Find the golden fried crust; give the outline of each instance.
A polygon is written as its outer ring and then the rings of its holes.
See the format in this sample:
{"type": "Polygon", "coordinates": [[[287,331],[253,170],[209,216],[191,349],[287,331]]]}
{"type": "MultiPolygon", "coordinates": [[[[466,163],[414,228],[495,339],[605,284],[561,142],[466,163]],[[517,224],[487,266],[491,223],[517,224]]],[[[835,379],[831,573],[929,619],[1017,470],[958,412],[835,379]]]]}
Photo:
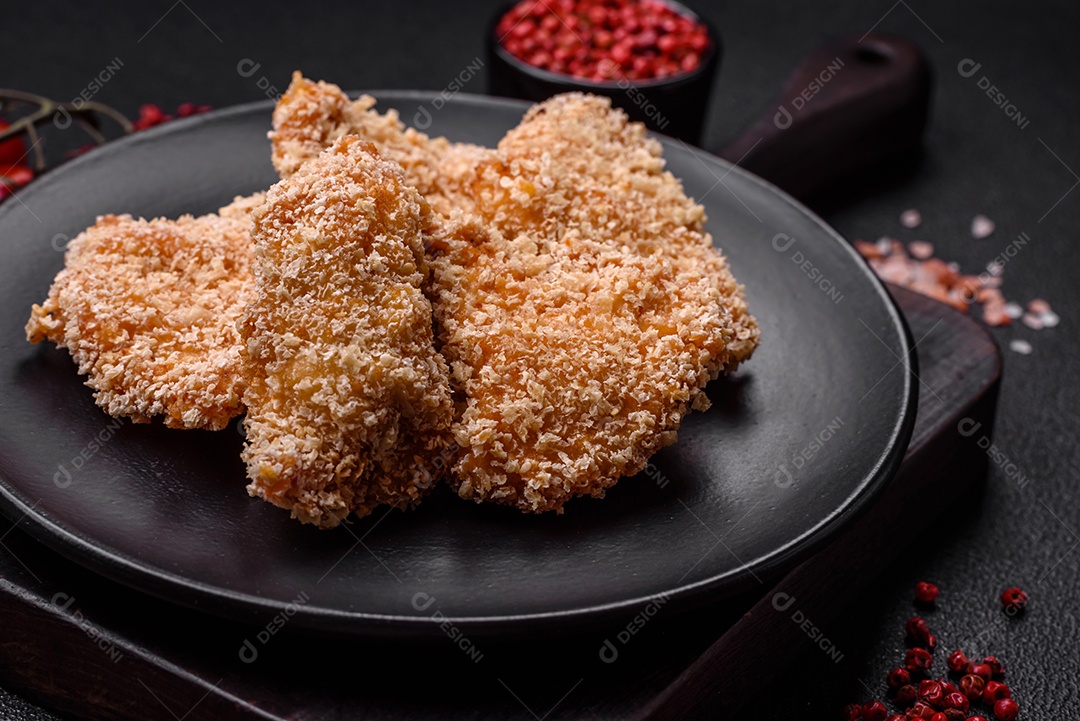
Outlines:
{"type": "Polygon", "coordinates": [[[702,229],[703,211],[662,168],[658,146],[603,100],[563,95],[534,108],[500,145],[498,158],[481,165],[473,190],[477,215],[451,218],[433,246],[437,319],[444,351],[468,402],[453,431],[463,449],[453,468],[461,497],[510,504],[530,513],[559,509],[574,495],[600,496],[622,476],[638,473],[655,450],[674,441],[682,419],[692,408],[708,407],[702,388],[721,372],[748,358],[759,332],[723,259],[702,229]]]}
{"type": "Polygon", "coordinates": [[[249,492],[292,511],[293,516],[324,528],[334,527],[351,512],[361,517],[382,503],[405,508],[415,504],[432,485],[451,441],[452,406],[446,363],[433,347],[432,307],[421,289],[427,272],[423,250],[432,214],[416,191],[406,184],[400,167],[377,156],[373,145],[345,135],[319,156],[270,189],[266,204],[254,211],[256,289],[239,328],[245,342],[252,379],[245,394],[247,443],[243,453],[250,479],[249,492]]]}
{"type": "Polygon", "coordinates": [[[492,150],[471,144],[451,143],[442,137],[430,138],[423,133],[404,126],[393,108],[383,115],[372,110],[376,99],[366,95],[352,102],[338,86],[323,81],[313,82],[295,71],[291,84],[276,106],[273,116],[272,161],[280,176],[286,178],[336,140],[349,133],[375,144],[382,157],[399,163],[404,168],[406,182],[417,189],[437,213],[448,216],[454,208],[468,208],[470,200],[463,187],[470,182],[476,164],[492,155],[492,150]]]}
{"type": "Polygon", "coordinates": [[[44,303],[34,306],[25,331],[33,344],[48,339],[68,349],[94,393],[95,401],[110,414],[143,423],[160,414],[169,427],[219,429],[241,412],[241,397],[245,381],[240,339],[235,326],[252,287],[250,217],[244,210],[253,199],[240,198],[214,215],[148,220],[109,214],[71,241],[63,269],[57,276],[44,303]]]}
{"type": "Polygon", "coordinates": [[[645,256],[661,255],[689,277],[705,276],[718,289],[731,316],[734,332],[724,365],[731,372],[754,351],[759,341],[759,326],[746,309],[744,289],[734,280],[724,256],[714,247],[712,236],[705,231],[705,209],[686,195],[680,181],[664,169],[660,143],[648,137],[642,123],[629,123],[623,111],[611,108],[609,99],[578,93],[566,93],[530,108],[522,122],[500,141],[498,157],[480,165],[472,191],[477,215],[508,238],[524,232],[550,243],[571,242],[579,236],[645,256]]]}

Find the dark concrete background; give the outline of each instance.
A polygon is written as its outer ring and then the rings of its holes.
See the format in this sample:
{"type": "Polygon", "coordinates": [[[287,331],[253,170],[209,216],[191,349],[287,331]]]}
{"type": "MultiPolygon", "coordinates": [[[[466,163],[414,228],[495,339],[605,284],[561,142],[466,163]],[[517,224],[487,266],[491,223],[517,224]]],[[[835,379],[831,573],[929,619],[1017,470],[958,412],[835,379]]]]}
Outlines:
{"type": "MultiPolygon", "coordinates": [[[[944,509],[927,497],[926,514],[939,514],[933,530],[860,601],[844,627],[826,630],[845,651],[852,681],[844,688],[804,689],[795,681],[761,703],[760,718],[832,717],[843,703],[881,694],[883,675],[902,651],[902,623],[912,612],[910,590],[916,579],[932,579],[944,589],[940,608],[931,621],[944,647],[983,634],[978,651],[1002,656],[1025,718],[1078,718],[1080,659],[1077,619],[1080,513],[1076,490],[1078,461],[1077,300],[1075,229],[1080,223],[1080,124],[1080,65],[1074,45],[1080,6],[1069,2],[834,0],[812,3],[731,2],[690,3],[719,26],[726,46],[702,146],[715,151],[770,106],[770,100],[798,59],[825,40],[874,28],[904,36],[920,44],[934,64],[936,85],[924,159],[913,175],[861,194],[825,216],[845,237],[874,239],[885,234],[934,242],[938,255],[977,273],[1023,231],[1032,241],[1006,265],[1004,291],[1011,300],[1049,299],[1062,318],[1059,328],[1037,332],[1021,327],[993,331],[1003,347],[1014,337],[1031,341],[1035,352],[1026,357],[1007,350],[995,441],[1029,483],[1020,488],[1001,465],[992,463],[985,489],[962,504],[944,509]],[[1030,608],[1022,618],[1009,620],[997,609],[997,593],[1015,583],[1032,593],[1030,608]],[[977,85],[985,75],[1030,122],[1020,129],[977,85]],[[974,214],[985,213],[998,224],[989,239],[974,241],[966,230],[974,214]],[[916,232],[900,228],[897,215],[910,206],[920,210],[925,222],[916,232]],[[956,67],[965,58],[982,64],[975,77],[963,78],[956,67]]],[[[499,0],[463,4],[436,2],[233,3],[165,0],[159,2],[94,4],[45,2],[6,5],[0,30],[0,85],[60,99],[74,98],[109,63],[120,57],[122,67],[93,98],[135,117],[139,103],[154,102],[169,110],[185,100],[221,107],[266,97],[259,80],[283,90],[293,69],[355,89],[402,88],[441,89],[483,50],[482,33],[499,0]],[[236,69],[245,58],[260,67],[247,78],[236,69]]],[[[0,718],[54,718],[0,690],[0,718]]],[[[485,92],[483,71],[464,89],[485,92]]]]}

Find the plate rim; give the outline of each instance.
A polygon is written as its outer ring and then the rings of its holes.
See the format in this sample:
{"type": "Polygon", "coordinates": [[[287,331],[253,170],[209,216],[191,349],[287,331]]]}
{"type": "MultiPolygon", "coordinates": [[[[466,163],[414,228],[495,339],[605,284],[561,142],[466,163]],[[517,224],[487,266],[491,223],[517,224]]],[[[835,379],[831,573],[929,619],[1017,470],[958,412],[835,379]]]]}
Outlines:
{"type": "MultiPolygon", "coordinates": [[[[578,625],[622,616],[662,597],[686,609],[704,604],[716,587],[729,587],[735,594],[752,586],[762,576],[774,577],[776,570],[812,555],[860,517],[893,479],[903,459],[914,428],[918,399],[916,344],[904,316],[888,290],[845,238],[807,207],[771,183],[730,162],[696,146],[650,131],[668,147],[680,149],[758,186],[811,221],[852,259],[882,302],[900,340],[904,401],[885,448],[874,467],[860,480],[861,490],[807,531],[760,558],[724,573],[649,595],[555,611],[483,616],[410,616],[343,610],[311,605],[293,607],[296,624],[315,631],[331,631],[350,635],[408,637],[442,635],[441,624],[449,623],[479,637],[495,634],[531,632],[554,623],[578,625]],[[340,626],[340,620],[348,620],[347,629],[340,626]]],[[[0,473],[0,511],[16,526],[53,551],[87,569],[123,586],[182,606],[238,620],[252,620],[285,610],[291,604],[225,588],[154,568],[87,539],[38,511],[7,477],[0,473]]],[[[107,143],[61,166],[24,188],[18,194],[31,200],[38,193],[47,192],[54,179],[76,171],[84,164],[158,138],[231,117],[263,112],[268,120],[276,101],[267,99],[226,107],[175,121],[107,143]]],[[[523,111],[533,104],[525,101],[461,92],[446,101],[478,107],[498,107],[523,111]]],[[[403,99],[429,101],[439,97],[438,91],[381,89],[348,92],[351,98],[362,92],[383,103],[383,98],[403,99]]],[[[0,205],[0,219],[12,211],[0,205]]]]}

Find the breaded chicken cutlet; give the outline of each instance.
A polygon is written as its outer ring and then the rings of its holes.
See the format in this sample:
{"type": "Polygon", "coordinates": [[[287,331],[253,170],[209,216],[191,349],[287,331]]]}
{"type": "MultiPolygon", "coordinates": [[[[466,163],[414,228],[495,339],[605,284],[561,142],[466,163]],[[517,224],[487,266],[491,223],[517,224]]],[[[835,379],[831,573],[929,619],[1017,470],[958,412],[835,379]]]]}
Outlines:
{"type": "Polygon", "coordinates": [[[271,134],[273,165],[283,179],[296,172],[304,162],[316,156],[340,137],[351,134],[374,144],[383,158],[399,163],[404,169],[407,184],[416,188],[438,214],[447,216],[455,209],[468,209],[470,198],[464,188],[472,179],[476,164],[492,155],[491,149],[464,143],[452,143],[442,137],[431,138],[415,129],[405,127],[394,108],[381,115],[372,109],[377,101],[367,94],[352,102],[338,86],[323,81],[313,82],[295,71],[290,85],[275,107],[271,134]]]}
{"type": "Polygon", "coordinates": [[[68,349],[94,393],[95,400],[108,414],[144,423],[161,414],[168,427],[220,429],[242,411],[241,397],[245,383],[240,339],[236,327],[252,285],[251,262],[250,209],[262,199],[261,195],[238,199],[215,215],[148,220],[112,215],[104,216],[74,239],[67,250],[64,269],[58,273],[44,303],[34,306],[25,331],[33,344],[46,339],[68,349]]]}
{"type": "Polygon", "coordinates": [[[571,93],[535,106],[499,145],[497,158],[481,163],[470,189],[476,214],[449,222],[434,246],[435,308],[444,352],[465,395],[467,407],[453,428],[461,450],[452,470],[461,497],[509,504],[528,512],[559,510],[574,495],[600,496],[621,477],[641,472],[652,453],[674,441],[679,424],[691,408],[707,408],[704,385],[748,358],[758,341],[758,326],[746,310],[743,294],[705,230],[703,209],[686,196],[679,182],[663,169],[660,146],[604,99],[571,93]]]}
{"type": "Polygon", "coordinates": [[[423,249],[434,217],[422,198],[406,181],[400,166],[379,157],[373,145],[353,136],[344,136],[269,190],[266,203],[254,212],[255,290],[240,326],[252,373],[245,396],[247,442],[243,452],[250,480],[249,492],[287,509],[299,520],[325,528],[337,526],[350,512],[363,517],[381,503],[404,508],[416,504],[437,478],[449,443],[453,411],[446,363],[433,346],[432,309],[422,289],[428,271],[423,249]]]}

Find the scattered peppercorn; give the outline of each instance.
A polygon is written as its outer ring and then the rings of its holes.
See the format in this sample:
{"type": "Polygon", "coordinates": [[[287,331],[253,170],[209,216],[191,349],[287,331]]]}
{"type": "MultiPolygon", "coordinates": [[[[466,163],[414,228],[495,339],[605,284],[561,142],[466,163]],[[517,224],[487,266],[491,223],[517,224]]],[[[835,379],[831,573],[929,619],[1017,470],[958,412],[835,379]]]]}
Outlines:
{"type": "Polygon", "coordinates": [[[1028,595],[1018,587],[1012,587],[1004,591],[1001,596],[1001,600],[1004,610],[1009,613],[1015,613],[1023,610],[1026,605],[1028,599],[1028,595]]]}
{"type": "Polygon", "coordinates": [[[956,709],[966,714],[970,707],[970,701],[966,695],[958,692],[946,694],[942,701],[942,706],[946,709],[956,709]]]}
{"type": "Polygon", "coordinates": [[[939,594],[939,590],[937,586],[931,583],[925,581],[921,581],[915,585],[915,600],[920,603],[931,604],[936,600],[939,594]]]}
{"type": "Polygon", "coordinates": [[[989,665],[982,663],[971,663],[967,669],[968,673],[981,677],[988,682],[992,677],[992,670],[989,665]]]}
{"type": "Polygon", "coordinates": [[[958,673],[964,671],[967,667],[969,661],[965,654],[960,650],[954,650],[948,657],[946,663],[949,670],[958,673]]]}
{"type": "Polygon", "coordinates": [[[886,679],[886,683],[889,689],[895,691],[901,687],[910,684],[911,680],[910,672],[904,668],[894,668],[888,672],[886,679]]]}
{"type": "Polygon", "coordinates": [[[1011,698],[1011,690],[1006,684],[995,681],[990,681],[985,684],[983,695],[983,700],[986,705],[992,707],[998,700],[1011,698]]]}
{"type": "Polygon", "coordinates": [[[982,697],[987,681],[981,677],[973,674],[967,674],[960,679],[959,686],[959,691],[967,696],[972,701],[978,700],[982,697]]]}
{"type": "Polygon", "coordinates": [[[994,677],[998,677],[1003,676],[1005,672],[1003,664],[993,655],[984,657],[983,663],[991,668],[992,673],[994,677]]]}
{"type": "Polygon", "coordinates": [[[905,655],[904,662],[904,667],[913,673],[924,672],[930,668],[932,664],[932,656],[928,651],[922,648],[916,647],[908,650],[905,655]]]}
{"type": "Polygon", "coordinates": [[[863,718],[862,711],[862,706],[858,704],[848,704],[842,711],[841,718],[845,721],[859,721],[863,718]]]}
{"type": "Polygon", "coordinates": [[[930,719],[936,712],[932,707],[920,701],[912,705],[906,712],[908,718],[915,718],[930,719]]]}
{"type": "Polygon", "coordinates": [[[905,628],[909,641],[914,645],[932,648],[931,641],[933,637],[925,620],[919,617],[912,617],[905,623],[905,628]]]}
{"type": "Polygon", "coordinates": [[[914,685],[908,684],[897,689],[894,701],[900,706],[904,706],[905,707],[913,703],[917,698],[917,690],[914,685]]]}
{"type": "Polygon", "coordinates": [[[944,695],[942,686],[939,681],[927,679],[920,682],[918,689],[918,696],[921,701],[932,706],[937,707],[941,705],[944,695]]]}
{"type": "Polygon", "coordinates": [[[872,701],[863,705],[862,710],[862,718],[866,721],[884,721],[888,715],[888,710],[882,702],[878,701],[872,701]]]}
{"type": "Polygon", "coordinates": [[[1017,718],[1019,711],[1019,707],[1017,703],[1010,698],[999,699],[994,705],[993,710],[995,718],[999,721],[1012,721],[1017,718]]]}

